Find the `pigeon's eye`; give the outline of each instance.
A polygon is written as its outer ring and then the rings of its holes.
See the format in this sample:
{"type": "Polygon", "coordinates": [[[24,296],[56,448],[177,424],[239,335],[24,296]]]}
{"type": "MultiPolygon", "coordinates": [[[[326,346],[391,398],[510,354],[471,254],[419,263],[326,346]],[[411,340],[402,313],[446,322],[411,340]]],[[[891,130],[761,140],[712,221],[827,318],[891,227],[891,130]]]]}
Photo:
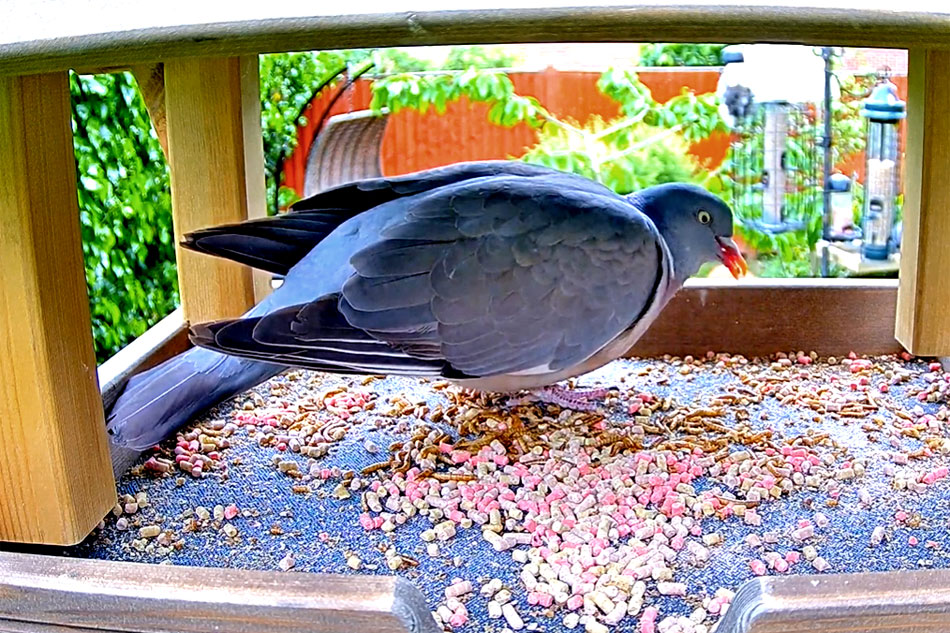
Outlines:
{"type": "Polygon", "coordinates": [[[708,225],[711,221],[711,215],[708,211],[700,210],[697,214],[697,218],[700,223],[704,225],[708,225]]]}

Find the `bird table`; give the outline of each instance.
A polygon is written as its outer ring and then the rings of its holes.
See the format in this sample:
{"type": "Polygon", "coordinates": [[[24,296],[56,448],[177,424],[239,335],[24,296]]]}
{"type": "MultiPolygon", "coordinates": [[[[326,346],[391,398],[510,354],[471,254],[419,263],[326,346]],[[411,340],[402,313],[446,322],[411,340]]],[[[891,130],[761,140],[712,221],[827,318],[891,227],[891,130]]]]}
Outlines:
{"type": "MultiPolygon", "coordinates": [[[[396,0],[348,5],[298,0],[276,3],[167,1],[147,6],[121,0],[11,0],[0,6],[0,453],[0,541],[68,545],[82,540],[115,504],[116,494],[102,402],[128,376],[184,348],[185,323],[239,316],[269,289],[265,282],[246,267],[178,250],[181,309],[100,368],[96,368],[83,266],[70,115],[68,72],[132,71],[138,79],[170,164],[175,236],[201,227],[242,220],[265,211],[257,54],[278,51],[389,46],[524,42],[791,42],[804,44],[908,48],[910,58],[903,247],[899,282],[857,280],[689,284],[632,352],[648,354],[725,349],[747,355],[791,348],[831,352],[885,353],[903,348],[920,355],[950,356],[950,285],[942,278],[950,266],[950,7],[928,0],[907,0],[878,9],[870,0],[646,0],[518,0],[496,4],[473,1],[396,0]],[[704,307],[701,323],[690,317],[698,303],[704,307]]],[[[88,573],[69,565],[3,557],[0,568],[15,569],[25,586],[47,586],[43,579],[88,573]]],[[[190,587],[183,579],[147,576],[164,589],[190,587]]],[[[0,612],[0,630],[48,630],[65,622],[52,619],[32,628],[5,628],[0,612]]],[[[802,590],[773,584],[759,588],[762,595],[802,590]]],[[[894,581],[880,591],[894,591],[917,580],[894,581]]],[[[805,605],[777,599],[772,602],[792,611],[805,605]]],[[[240,580],[247,586],[269,582],[256,577],[240,580]]],[[[139,572],[122,568],[113,573],[134,576],[139,572]]],[[[374,588],[393,596],[393,587],[374,588]]]]}

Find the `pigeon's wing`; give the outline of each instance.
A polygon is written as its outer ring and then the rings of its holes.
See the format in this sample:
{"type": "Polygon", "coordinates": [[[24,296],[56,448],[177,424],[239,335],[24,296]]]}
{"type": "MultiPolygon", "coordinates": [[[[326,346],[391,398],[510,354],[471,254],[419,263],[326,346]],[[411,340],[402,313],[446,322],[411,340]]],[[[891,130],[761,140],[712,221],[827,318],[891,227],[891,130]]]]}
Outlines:
{"type": "Polygon", "coordinates": [[[227,320],[197,325],[192,328],[190,338],[196,346],[249,359],[338,373],[382,373],[418,376],[440,376],[450,371],[445,362],[437,357],[429,359],[412,357],[363,331],[352,327],[338,310],[339,295],[330,295],[313,302],[289,307],[258,317],[227,320]]]}
{"type": "Polygon", "coordinates": [[[338,186],[295,203],[290,213],[201,229],[188,233],[182,242],[183,247],[206,254],[225,258],[279,275],[284,275],[322,240],[344,222],[358,214],[395,199],[430,191],[468,180],[502,175],[527,178],[556,176],[571,179],[574,187],[587,187],[600,192],[607,190],[592,181],[544,167],[516,161],[479,161],[461,163],[396,177],[368,179],[338,186]]]}
{"type": "Polygon", "coordinates": [[[339,308],[351,325],[413,353],[413,345],[438,345],[443,358],[456,370],[468,376],[550,372],[570,368],[590,357],[644,314],[654,299],[662,275],[663,255],[660,237],[652,223],[625,200],[609,192],[573,186],[573,180],[554,176],[541,180],[502,178],[468,181],[449,193],[420,200],[401,224],[388,228],[381,241],[357,253],[352,260],[355,273],[344,286],[339,308]]]}
{"type": "Polygon", "coordinates": [[[387,227],[380,239],[351,258],[354,273],[344,285],[339,296],[315,309],[311,304],[260,317],[251,325],[227,325],[196,343],[265,361],[279,351],[277,362],[307,366],[322,362],[372,373],[439,373],[458,377],[558,371],[582,363],[641,317],[654,302],[663,272],[662,242],[653,224],[625,200],[605,190],[571,186],[573,179],[553,175],[540,180],[501,176],[470,180],[402,200],[404,220],[387,227]],[[306,363],[294,362],[293,357],[306,358],[306,363]]]}

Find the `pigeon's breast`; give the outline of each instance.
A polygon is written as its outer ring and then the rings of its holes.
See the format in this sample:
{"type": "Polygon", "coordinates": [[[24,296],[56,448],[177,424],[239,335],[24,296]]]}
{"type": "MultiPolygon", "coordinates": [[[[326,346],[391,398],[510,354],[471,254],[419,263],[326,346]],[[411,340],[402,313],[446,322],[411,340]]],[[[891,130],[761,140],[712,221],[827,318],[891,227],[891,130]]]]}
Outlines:
{"type": "Polygon", "coordinates": [[[479,390],[504,392],[545,387],[566,379],[581,375],[595,370],[627,353],[652,324],[681,285],[675,278],[672,256],[665,244],[660,242],[664,255],[661,276],[654,299],[642,317],[632,323],[629,327],[586,360],[577,365],[557,371],[544,373],[536,370],[529,372],[456,380],[451,381],[461,386],[479,390]]]}

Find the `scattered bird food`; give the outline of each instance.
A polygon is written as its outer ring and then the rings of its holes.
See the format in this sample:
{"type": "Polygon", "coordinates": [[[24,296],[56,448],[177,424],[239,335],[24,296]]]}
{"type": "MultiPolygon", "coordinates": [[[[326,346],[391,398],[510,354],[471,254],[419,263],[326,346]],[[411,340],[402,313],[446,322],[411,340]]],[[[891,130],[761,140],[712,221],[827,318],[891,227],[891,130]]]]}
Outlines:
{"type": "MultiPolygon", "coordinates": [[[[406,574],[421,587],[438,587],[438,593],[427,592],[435,619],[447,630],[480,630],[491,620],[511,631],[569,629],[600,633],[619,627],[641,633],[706,633],[728,609],[737,584],[759,575],[847,572],[849,561],[831,536],[843,515],[877,510],[885,498],[893,502],[886,524],[873,523],[853,554],[901,545],[939,551],[943,544],[913,535],[928,519],[898,501],[947,484],[950,447],[946,402],[950,382],[939,366],[899,357],[826,359],[800,351],[763,360],[724,355],[617,362],[609,367],[610,388],[597,408],[580,411],[526,399],[510,406],[507,395],[474,394],[445,383],[397,379],[351,379],[292,371],[237,399],[234,409],[184,430],[172,444],[156,448],[132,474],[139,483],[174,480],[178,486],[212,486],[239,478],[235,471],[250,454],[271,467],[290,492],[326,512],[356,509],[349,534],[297,534],[293,551],[281,551],[272,564],[282,571],[299,570],[309,548],[340,548],[333,572],[406,574]],[[454,549],[455,542],[482,543],[505,563],[495,578],[469,560],[473,552],[454,549]],[[695,580],[700,570],[727,564],[734,570],[729,586],[701,586],[695,580]],[[796,508],[795,523],[778,528],[772,508],[796,508]],[[345,445],[360,458],[335,459],[345,445]],[[431,565],[442,565],[441,577],[430,576],[431,565]]],[[[105,530],[143,556],[172,556],[188,546],[189,535],[211,534],[246,548],[252,522],[270,526],[269,536],[283,537],[282,517],[256,517],[249,499],[225,500],[210,508],[197,506],[172,517],[155,517],[154,492],[122,495],[105,530]]]]}

